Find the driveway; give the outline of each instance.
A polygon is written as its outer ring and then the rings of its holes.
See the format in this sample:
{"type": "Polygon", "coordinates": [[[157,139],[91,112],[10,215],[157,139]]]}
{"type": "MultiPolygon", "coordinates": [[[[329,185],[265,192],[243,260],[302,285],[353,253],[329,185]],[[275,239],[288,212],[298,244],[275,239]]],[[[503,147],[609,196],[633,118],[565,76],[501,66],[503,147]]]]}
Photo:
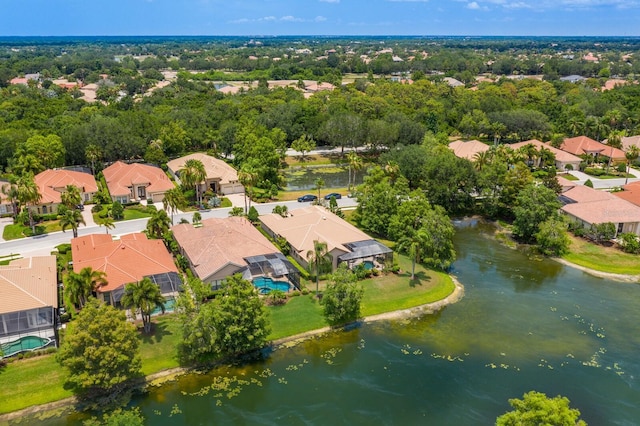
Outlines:
{"type": "Polygon", "coordinates": [[[3,237],[2,236],[4,231],[4,227],[7,225],[13,224],[13,219],[10,217],[3,217],[5,218],[0,218],[0,241],[4,241],[3,237]]]}

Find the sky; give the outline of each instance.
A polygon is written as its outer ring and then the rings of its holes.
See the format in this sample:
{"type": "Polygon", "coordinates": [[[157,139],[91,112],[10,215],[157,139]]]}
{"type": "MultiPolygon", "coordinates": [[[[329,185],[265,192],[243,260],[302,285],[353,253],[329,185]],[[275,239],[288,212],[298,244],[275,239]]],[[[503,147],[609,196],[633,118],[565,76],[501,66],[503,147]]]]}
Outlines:
{"type": "Polygon", "coordinates": [[[201,35],[445,35],[545,36],[640,36],[640,0],[242,0],[49,0],[0,0],[0,36],[201,35]]]}

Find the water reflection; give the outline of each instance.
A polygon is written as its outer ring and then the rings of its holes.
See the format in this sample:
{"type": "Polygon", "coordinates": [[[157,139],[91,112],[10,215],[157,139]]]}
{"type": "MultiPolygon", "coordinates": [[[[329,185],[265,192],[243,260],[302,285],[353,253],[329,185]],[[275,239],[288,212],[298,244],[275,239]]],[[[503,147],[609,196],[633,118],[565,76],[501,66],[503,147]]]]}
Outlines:
{"type": "MultiPolygon", "coordinates": [[[[284,171],[288,190],[307,190],[315,188],[317,178],[322,178],[325,183],[324,188],[347,188],[349,183],[348,167],[341,165],[292,167],[284,171]]],[[[366,173],[365,169],[352,172],[352,185],[357,185],[361,184],[366,173]]]]}

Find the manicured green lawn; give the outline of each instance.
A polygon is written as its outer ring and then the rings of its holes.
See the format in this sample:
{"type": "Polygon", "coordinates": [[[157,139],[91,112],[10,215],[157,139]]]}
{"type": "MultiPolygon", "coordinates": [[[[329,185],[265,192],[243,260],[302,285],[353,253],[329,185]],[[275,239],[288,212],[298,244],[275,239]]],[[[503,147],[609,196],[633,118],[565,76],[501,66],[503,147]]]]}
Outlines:
{"type": "Polygon", "coordinates": [[[315,299],[314,293],[293,297],[288,301],[286,305],[269,307],[272,330],[269,340],[275,340],[284,337],[299,334],[308,331],[328,326],[322,314],[322,307],[315,299]]]}
{"type": "Polygon", "coordinates": [[[14,411],[34,405],[42,404],[66,398],[72,396],[71,392],[63,389],[63,371],[56,362],[53,354],[40,357],[27,359],[11,363],[0,370],[0,414],[14,411]]]}
{"type": "Polygon", "coordinates": [[[124,220],[131,220],[135,219],[148,218],[152,216],[151,214],[137,209],[132,209],[126,208],[124,211],[124,220]]]}
{"type": "MultiPolygon", "coordinates": [[[[8,241],[9,240],[18,239],[34,235],[30,227],[17,224],[6,225],[3,232],[3,238],[8,241]]],[[[62,231],[58,220],[54,221],[49,221],[38,223],[35,228],[36,228],[36,235],[40,235],[49,233],[53,232],[62,231]]]]}
{"type": "Polygon", "coordinates": [[[141,334],[142,341],[141,346],[142,370],[145,375],[149,375],[164,370],[180,366],[177,356],[177,348],[178,344],[181,340],[181,334],[179,325],[178,316],[174,314],[166,314],[152,318],[153,324],[152,335],[148,335],[141,334]]]}
{"type": "Polygon", "coordinates": [[[564,259],[572,263],[598,271],[611,273],[635,275],[640,274],[640,256],[626,253],[614,247],[605,247],[591,243],[581,238],[570,236],[571,240],[570,252],[562,257],[564,259]]]}

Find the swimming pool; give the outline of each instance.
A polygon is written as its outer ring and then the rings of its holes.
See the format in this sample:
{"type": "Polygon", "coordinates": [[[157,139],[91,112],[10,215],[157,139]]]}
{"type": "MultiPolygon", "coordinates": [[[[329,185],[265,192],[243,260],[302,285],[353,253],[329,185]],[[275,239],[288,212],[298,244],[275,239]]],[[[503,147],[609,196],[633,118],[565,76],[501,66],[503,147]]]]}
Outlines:
{"type": "Polygon", "coordinates": [[[253,284],[258,290],[260,294],[267,294],[274,290],[280,290],[286,292],[290,291],[290,284],[286,281],[275,281],[271,278],[267,277],[257,277],[252,280],[253,284]]]}
{"type": "MultiPolygon", "coordinates": [[[[172,312],[174,311],[175,299],[173,298],[167,298],[164,304],[165,308],[165,312],[172,312]]],[[[151,314],[152,315],[156,315],[162,313],[162,311],[159,307],[155,307],[151,314]]]]}
{"type": "Polygon", "coordinates": [[[367,271],[368,270],[374,269],[375,266],[373,261],[365,260],[367,261],[363,261],[364,267],[367,271]]]}
{"type": "Polygon", "coordinates": [[[1,345],[1,349],[5,357],[11,356],[24,351],[30,351],[44,347],[51,343],[51,339],[47,338],[43,338],[36,336],[24,336],[14,341],[1,345]]]}

